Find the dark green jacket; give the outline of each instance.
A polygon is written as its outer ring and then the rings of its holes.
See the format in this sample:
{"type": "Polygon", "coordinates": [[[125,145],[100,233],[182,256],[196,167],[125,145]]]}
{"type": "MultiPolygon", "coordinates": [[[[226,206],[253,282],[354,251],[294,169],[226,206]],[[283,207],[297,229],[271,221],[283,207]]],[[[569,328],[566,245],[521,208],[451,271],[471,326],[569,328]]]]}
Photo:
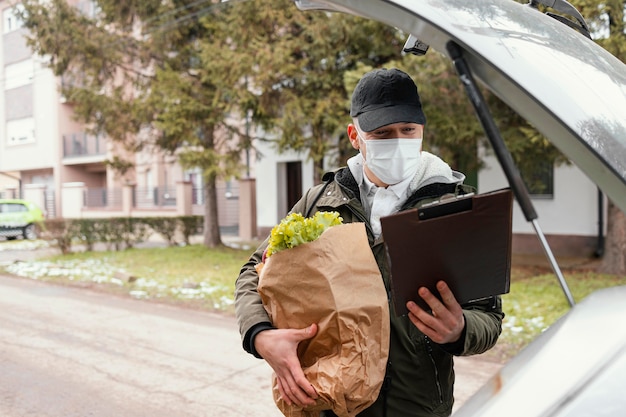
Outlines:
{"type": "MultiPolygon", "coordinates": [[[[500,297],[492,298],[463,306],[466,325],[462,337],[456,344],[438,345],[421,333],[409,320],[407,316],[395,317],[391,313],[391,329],[390,352],[386,381],[377,401],[368,409],[358,415],[362,417],[449,416],[452,410],[454,377],[453,364],[453,355],[469,355],[482,353],[494,346],[500,334],[503,316],[500,297]]],[[[310,188],[292,210],[308,216],[317,211],[338,211],[344,223],[359,222],[365,223],[368,233],[371,248],[381,270],[385,285],[389,290],[389,272],[382,239],[375,240],[360,200],[358,186],[349,169],[343,168],[334,173],[327,173],[324,178],[327,183],[310,188]]],[[[257,356],[251,342],[258,332],[272,327],[256,289],[259,278],[253,266],[260,262],[263,251],[267,244],[266,240],[243,267],[236,284],[236,313],[245,350],[257,356]]],[[[466,191],[467,187],[459,184],[443,184],[435,183],[417,190],[407,201],[403,209],[412,208],[437,199],[446,193],[458,194],[466,191]]]]}

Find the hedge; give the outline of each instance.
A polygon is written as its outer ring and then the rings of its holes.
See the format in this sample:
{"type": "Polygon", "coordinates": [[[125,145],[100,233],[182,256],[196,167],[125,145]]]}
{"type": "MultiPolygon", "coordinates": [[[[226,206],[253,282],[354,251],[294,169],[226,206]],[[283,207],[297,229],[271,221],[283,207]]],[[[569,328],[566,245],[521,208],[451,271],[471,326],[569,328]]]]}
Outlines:
{"type": "Polygon", "coordinates": [[[95,243],[105,243],[108,250],[119,250],[133,247],[137,244],[145,241],[154,233],[158,234],[171,246],[178,244],[177,238],[189,245],[191,235],[202,233],[203,223],[203,216],[180,216],[176,217],[119,217],[104,219],[47,219],[42,226],[41,238],[51,242],[55,242],[63,254],[69,253],[73,244],[82,244],[87,251],[92,251],[95,243]]]}

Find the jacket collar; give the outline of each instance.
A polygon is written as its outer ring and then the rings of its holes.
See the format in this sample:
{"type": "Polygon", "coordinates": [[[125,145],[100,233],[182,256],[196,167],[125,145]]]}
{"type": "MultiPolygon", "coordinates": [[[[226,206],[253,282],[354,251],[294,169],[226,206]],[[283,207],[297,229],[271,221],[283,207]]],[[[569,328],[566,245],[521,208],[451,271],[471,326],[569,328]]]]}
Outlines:
{"type": "MultiPolygon", "coordinates": [[[[411,194],[403,206],[403,209],[415,206],[420,200],[433,198],[437,198],[448,193],[456,193],[459,183],[431,183],[420,188],[411,194]]],[[[335,180],[338,184],[350,198],[356,198],[360,203],[360,195],[358,183],[348,168],[345,167],[333,172],[326,173],[323,177],[324,181],[331,181],[335,180]]]]}

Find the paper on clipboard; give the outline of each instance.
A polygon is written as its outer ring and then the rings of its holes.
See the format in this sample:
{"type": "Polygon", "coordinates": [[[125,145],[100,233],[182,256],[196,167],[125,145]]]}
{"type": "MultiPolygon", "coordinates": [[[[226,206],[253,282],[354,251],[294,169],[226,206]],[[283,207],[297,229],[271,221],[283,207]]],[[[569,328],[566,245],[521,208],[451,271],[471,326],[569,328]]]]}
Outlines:
{"type": "Polygon", "coordinates": [[[510,286],[513,194],[509,188],[488,193],[467,195],[419,208],[405,211],[381,218],[381,227],[391,271],[391,292],[396,316],[407,314],[406,302],[412,300],[426,310],[431,308],[416,294],[422,285],[438,296],[435,284],[443,279],[450,287],[457,300],[461,304],[495,295],[508,293],[510,286]]]}

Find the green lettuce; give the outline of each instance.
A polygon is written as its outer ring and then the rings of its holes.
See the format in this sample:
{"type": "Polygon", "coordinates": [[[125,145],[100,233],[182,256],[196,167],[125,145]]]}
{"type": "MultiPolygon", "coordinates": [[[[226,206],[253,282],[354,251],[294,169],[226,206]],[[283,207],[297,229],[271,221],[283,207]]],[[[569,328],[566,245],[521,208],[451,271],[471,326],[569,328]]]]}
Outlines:
{"type": "Polygon", "coordinates": [[[277,252],[297,246],[301,244],[314,241],[327,229],[333,226],[342,224],[343,219],[340,217],[338,212],[333,212],[319,211],[314,216],[306,218],[299,213],[292,213],[287,216],[277,225],[272,229],[268,245],[265,256],[268,257],[277,252]]]}

